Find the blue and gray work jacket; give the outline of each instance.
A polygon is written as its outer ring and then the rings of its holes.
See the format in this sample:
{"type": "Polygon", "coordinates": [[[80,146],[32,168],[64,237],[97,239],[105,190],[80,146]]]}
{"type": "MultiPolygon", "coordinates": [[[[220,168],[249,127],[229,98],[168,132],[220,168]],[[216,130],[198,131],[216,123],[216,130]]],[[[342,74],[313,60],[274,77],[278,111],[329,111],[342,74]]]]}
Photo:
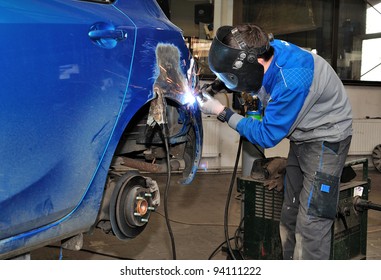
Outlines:
{"type": "Polygon", "coordinates": [[[245,137],[252,143],[265,148],[271,148],[278,144],[282,139],[287,138],[295,142],[305,142],[320,141],[337,142],[343,140],[352,134],[352,111],[350,102],[340,79],[330,65],[321,57],[290,43],[275,39],[271,44],[274,49],[274,55],[271,63],[264,76],[262,91],[259,96],[265,109],[262,121],[252,118],[245,118],[235,113],[228,121],[229,126],[238,131],[240,135],[245,137]]]}

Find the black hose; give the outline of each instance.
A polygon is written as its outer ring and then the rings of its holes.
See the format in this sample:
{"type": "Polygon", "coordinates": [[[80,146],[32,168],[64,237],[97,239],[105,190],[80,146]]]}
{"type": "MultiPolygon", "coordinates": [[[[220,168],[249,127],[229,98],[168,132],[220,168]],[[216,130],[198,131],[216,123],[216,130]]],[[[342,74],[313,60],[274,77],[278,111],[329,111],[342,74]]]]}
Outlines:
{"type": "Polygon", "coordinates": [[[369,209],[374,210],[381,211],[381,205],[379,204],[372,203],[372,202],[367,200],[361,199],[361,197],[360,196],[356,196],[354,199],[353,203],[356,210],[358,211],[369,210],[369,209]]]}
{"type": "MultiPolygon", "coordinates": [[[[227,241],[223,241],[211,254],[208,259],[209,260],[211,260],[217,253],[222,247],[226,242],[227,241]]],[[[230,239],[229,237],[229,241],[234,239],[236,237],[231,237],[230,239]]]]}
{"type": "Polygon", "coordinates": [[[164,141],[167,158],[167,180],[165,189],[164,194],[164,214],[168,231],[170,237],[172,253],[172,259],[176,261],[176,250],[175,241],[172,229],[170,223],[170,221],[168,211],[168,199],[170,186],[171,176],[170,158],[169,143],[168,139],[169,137],[169,132],[168,125],[164,123],[161,127],[161,129],[164,141]]]}
{"type": "Polygon", "coordinates": [[[235,244],[235,248],[236,250],[239,254],[241,259],[244,260],[245,258],[243,252],[242,253],[243,247],[243,240],[239,240],[242,239],[243,228],[242,226],[244,222],[244,218],[242,218],[240,223],[237,229],[236,230],[234,237],[235,244]],[[241,241],[241,244],[238,243],[241,241]]]}
{"type": "MultiPolygon", "coordinates": [[[[110,258],[121,260],[136,260],[134,259],[129,258],[125,258],[118,256],[109,254],[95,251],[94,250],[84,249],[83,248],[78,251],[80,252],[84,252],[86,253],[98,255],[110,258]]],[[[61,255],[61,251],[62,247],[61,246],[51,245],[47,245],[46,248],[50,248],[59,249],[61,255]]]]}
{"type": "Polygon", "coordinates": [[[225,241],[227,244],[228,249],[232,259],[236,260],[236,259],[231,246],[230,241],[228,230],[228,220],[230,201],[234,185],[240,157],[241,148],[242,148],[243,139],[244,138],[240,137],[236,159],[232,176],[229,188],[226,202],[225,206],[224,225],[225,241]]]}

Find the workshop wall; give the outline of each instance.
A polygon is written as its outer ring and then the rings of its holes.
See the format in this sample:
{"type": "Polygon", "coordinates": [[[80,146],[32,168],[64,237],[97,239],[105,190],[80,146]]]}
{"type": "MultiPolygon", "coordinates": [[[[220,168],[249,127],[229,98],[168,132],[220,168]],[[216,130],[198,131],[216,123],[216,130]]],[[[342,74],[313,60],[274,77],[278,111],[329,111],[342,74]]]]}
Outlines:
{"type": "Polygon", "coordinates": [[[182,29],[184,33],[184,36],[205,38],[206,36],[202,22],[206,21],[210,21],[210,17],[213,19],[212,11],[206,7],[211,3],[207,0],[172,0],[170,4],[171,17],[171,21],[182,29]]]}

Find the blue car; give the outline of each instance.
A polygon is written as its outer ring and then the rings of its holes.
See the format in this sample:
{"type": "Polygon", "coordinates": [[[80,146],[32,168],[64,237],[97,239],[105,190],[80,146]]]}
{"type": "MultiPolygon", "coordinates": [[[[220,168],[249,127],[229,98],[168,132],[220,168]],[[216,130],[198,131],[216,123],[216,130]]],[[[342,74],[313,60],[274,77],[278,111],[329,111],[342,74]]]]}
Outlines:
{"type": "Polygon", "coordinates": [[[201,156],[203,131],[200,112],[193,93],[198,91],[197,69],[180,30],[167,19],[155,0],[20,0],[14,1],[0,0],[0,33],[2,42],[0,46],[0,115],[0,259],[10,259],[27,253],[37,248],[59,241],[70,247],[70,241],[96,227],[123,240],[134,238],[145,229],[151,213],[160,205],[159,187],[154,178],[155,174],[168,172],[168,167],[183,173],[181,184],[190,184],[196,173],[201,156]]]}

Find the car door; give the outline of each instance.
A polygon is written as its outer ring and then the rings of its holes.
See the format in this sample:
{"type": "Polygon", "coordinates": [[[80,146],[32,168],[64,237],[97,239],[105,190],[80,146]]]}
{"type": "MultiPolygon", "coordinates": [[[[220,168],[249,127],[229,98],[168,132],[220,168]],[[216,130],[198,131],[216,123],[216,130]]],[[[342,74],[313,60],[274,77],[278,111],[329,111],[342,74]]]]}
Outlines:
{"type": "Polygon", "coordinates": [[[0,235],[1,239],[48,224],[72,212],[81,201],[98,169],[121,110],[129,80],[129,72],[133,58],[135,26],[128,18],[107,1],[42,0],[35,1],[25,0],[10,1],[0,0],[1,17],[0,22],[0,31],[2,42],[0,46],[1,83],[0,98],[0,235]]]}

